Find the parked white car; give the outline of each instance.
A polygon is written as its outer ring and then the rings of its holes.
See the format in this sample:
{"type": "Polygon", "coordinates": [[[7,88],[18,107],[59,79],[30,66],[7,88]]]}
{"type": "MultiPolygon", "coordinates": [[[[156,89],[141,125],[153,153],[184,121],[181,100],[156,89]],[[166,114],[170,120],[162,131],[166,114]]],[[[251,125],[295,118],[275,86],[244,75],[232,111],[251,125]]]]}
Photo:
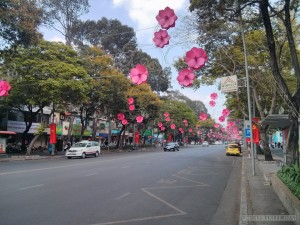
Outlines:
{"type": "Polygon", "coordinates": [[[204,147],[208,147],[209,145],[210,144],[206,141],[203,141],[202,146],[204,147]]]}
{"type": "Polygon", "coordinates": [[[93,156],[97,157],[100,155],[101,151],[100,145],[98,142],[92,141],[82,141],[77,143],[76,143],[66,152],[66,156],[69,160],[70,159],[73,157],[79,157],[84,158],[87,156],[93,156]]]}

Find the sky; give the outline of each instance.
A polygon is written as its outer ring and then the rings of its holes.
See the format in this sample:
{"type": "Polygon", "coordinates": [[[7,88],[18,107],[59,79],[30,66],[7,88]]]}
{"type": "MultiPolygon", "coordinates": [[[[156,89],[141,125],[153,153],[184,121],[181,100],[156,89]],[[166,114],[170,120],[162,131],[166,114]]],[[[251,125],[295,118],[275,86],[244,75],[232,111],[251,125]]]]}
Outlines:
{"type": "MultiPolygon", "coordinates": [[[[203,47],[196,44],[193,40],[193,36],[184,34],[184,38],[179,39],[173,36],[182,34],[180,32],[184,33],[184,29],[182,29],[184,18],[189,15],[188,8],[189,4],[189,0],[89,0],[90,7],[89,12],[81,17],[82,20],[98,20],[104,17],[111,19],[118,19],[122,24],[127,25],[135,30],[138,44],[138,48],[147,53],[152,57],[158,59],[163,67],[169,66],[172,67],[172,77],[171,84],[174,90],[178,90],[183,94],[193,100],[199,100],[203,102],[208,110],[209,114],[219,123],[218,118],[220,117],[225,106],[223,106],[225,99],[224,95],[218,91],[218,83],[211,86],[203,86],[196,90],[196,91],[190,88],[181,88],[176,79],[178,75],[177,71],[174,69],[173,64],[176,59],[185,55],[185,53],[193,47],[203,47]],[[154,32],[159,30],[160,28],[156,19],[155,18],[159,11],[168,6],[173,9],[178,17],[175,27],[168,30],[169,35],[171,36],[170,43],[162,49],[155,46],[152,40],[154,32]],[[216,101],[216,107],[209,106],[210,94],[214,92],[218,93],[219,98],[216,101]]],[[[51,41],[64,41],[64,37],[57,32],[43,27],[41,30],[45,39],[51,41]]]]}

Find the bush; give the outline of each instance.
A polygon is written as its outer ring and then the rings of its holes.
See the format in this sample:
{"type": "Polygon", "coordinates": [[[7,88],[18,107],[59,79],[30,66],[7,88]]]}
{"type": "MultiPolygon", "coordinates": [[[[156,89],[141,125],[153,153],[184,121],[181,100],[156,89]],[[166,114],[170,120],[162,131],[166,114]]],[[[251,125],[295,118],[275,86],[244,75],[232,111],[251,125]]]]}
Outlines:
{"type": "Polygon", "coordinates": [[[300,199],[300,167],[296,165],[291,165],[293,166],[283,166],[281,170],[278,171],[277,176],[281,179],[283,183],[287,185],[287,186],[298,199],[300,199]]]}

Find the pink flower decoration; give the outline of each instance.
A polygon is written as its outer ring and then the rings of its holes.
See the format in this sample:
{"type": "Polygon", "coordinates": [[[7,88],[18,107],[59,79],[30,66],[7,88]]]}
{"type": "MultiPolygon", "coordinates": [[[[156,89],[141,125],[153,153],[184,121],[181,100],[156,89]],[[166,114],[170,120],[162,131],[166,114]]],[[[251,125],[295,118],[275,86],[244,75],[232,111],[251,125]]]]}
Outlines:
{"type": "Polygon", "coordinates": [[[229,115],[230,113],[230,111],[226,108],[222,110],[222,115],[225,117],[229,115]]]}
{"type": "Polygon", "coordinates": [[[0,83],[0,96],[8,96],[8,92],[11,88],[11,87],[8,82],[1,80],[0,83]]]}
{"type": "Polygon", "coordinates": [[[199,119],[203,121],[206,120],[207,120],[208,116],[208,115],[203,112],[202,112],[199,117],[199,119]]]}
{"type": "Polygon", "coordinates": [[[159,31],[154,33],[154,37],[153,40],[157,48],[158,47],[163,48],[164,46],[169,44],[170,37],[167,31],[165,30],[159,30],[159,31]]]}
{"type": "Polygon", "coordinates": [[[175,21],[177,20],[177,16],[175,15],[174,10],[168,7],[167,7],[163,10],[159,10],[159,12],[156,18],[160,26],[165,29],[169,29],[170,27],[174,27],[175,25],[175,21]]]}
{"type": "Polygon", "coordinates": [[[171,118],[170,120],[170,117],[166,117],[166,121],[169,122],[170,122],[171,118]]]}
{"type": "Polygon", "coordinates": [[[224,128],[222,128],[222,132],[225,132],[226,129],[224,128]]]}
{"type": "Polygon", "coordinates": [[[220,126],[221,125],[217,123],[215,124],[214,125],[215,128],[219,128],[220,126]]]}
{"type": "Polygon", "coordinates": [[[148,72],[146,67],[140,64],[137,64],[136,67],[131,69],[130,72],[130,76],[132,83],[136,84],[138,85],[146,82],[148,76],[148,72]]]}
{"type": "Polygon", "coordinates": [[[192,133],[193,131],[192,127],[191,129],[190,127],[189,132],[192,133]]]}
{"type": "Polygon", "coordinates": [[[212,93],[210,96],[212,100],[216,100],[218,98],[218,94],[216,93],[212,93]]]}
{"type": "Polygon", "coordinates": [[[165,117],[169,117],[169,113],[167,112],[165,112],[164,115],[165,117]]]}
{"type": "Polygon", "coordinates": [[[219,119],[220,122],[224,122],[225,121],[225,117],[224,116],[220,116],[219,119]]]}
{"type": "Polygon", "coordinates": [[[171,126],[170,126],[173,131],[176,127],[176,125],[175,124],[171,124],[171,126]]]}
{"type": "Polygon", "coordinates": [[[184,132],[183,128],[181,128],[177,129],[181,132],[184,132]]]}
{"type": "Polygon", "coordinates": [[[134,99],[130,97],[129,99],[128,97],[128,104],[131,105],[134,103],[134,99]]]}
{"type": "Polygon", "coordinates": [[[183,124],[186,126],[188,126],[188,123],[183,124]]]}
{"type": "Polygon", "coordinates": [[[118,121],[119,120],[121,120],[125,119],[125,115],[122,113],[121,113],[117,114],[118,121]]]}
{"type": "Polygon", "coordinates": [[[214,101],[210,101],[209,104],[212,108],[213,107],[216,105],[216,102],[214,101]]]}
{"type": "Polygon", "coordinates": [[[183,123],[187,123],[189,122],[185,119],[184,118],[183,123]]]}
{"type": "Polygon", "coordinates": [[[189,69],[185,68],[184,69],[180,71],[178,77],[177,75],[177,79],[180,85],[187,87],[192,85],[195,78],[195,77],[194,73],[189,69]]]}
{"type": "Polygon", "coordinates": [[[141,123],[143,120],[144,119],[143,116],[137,116],[136,119],[137,123],[141,123]]]}
{"type": "Polygon", "coordinates": [[[163,125],[160,121],[158,124],[158,127],[162,127],[163,125]]]}
{"type": "Polygon", "coordinates": [[[165,129],[165,127],[163,126],[159,128],[162,130],[160,131],[164,131],[165,129]]]}
{"type": "Polygon", "coordinates": [[[232,121],[228,122],[228,126],[231,127],[235,126],[234,125],[234,123],[235,122],[232,121]]]}
{"type": "Polygon", "coordinates": [[[131,111],[135,110],[135,105],[130,105],[129,108],[130,112],[131,111]]]}
{"type": "Polygon", "coordinates": [[[128,123],[129,122],[125,119],[123,119],[122,122],[123,125],[127,125],[128,123]]]}
{"type": "Polygon", "coordinates": [[[208,58],[206,52],[201,48],[199,48],[193,47],[191,50],[186,53],[185,61],[189,67],[195,70],[198,70],[205,66],[205,64],[208,60],[208,58]]]}

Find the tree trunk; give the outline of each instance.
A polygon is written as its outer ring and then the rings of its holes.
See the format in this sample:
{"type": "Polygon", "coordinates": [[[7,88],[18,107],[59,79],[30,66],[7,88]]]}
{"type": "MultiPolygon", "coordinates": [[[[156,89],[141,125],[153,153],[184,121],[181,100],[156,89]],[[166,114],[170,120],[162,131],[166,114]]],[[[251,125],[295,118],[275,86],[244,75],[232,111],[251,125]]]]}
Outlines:
{"type": "Polygon", "coordinates": [[[264,153],[265,159],[265,161],[273,161],[272,153],[271,152],[268,141],[267,136],[267,134],[268,126],[262,126],[260,130],[260,135],[263,146],[264,153]]]}
{"type": "Polygon", "coordinates": [[[287,163],[288,165],[295,164],[299,165],[299,160],[298,141],[299,136],[298,123],[298,117],[293,115],[290,115],[290,119],[291,123],[289,130],[288,137],[287,150],[286,148],[287,158],[287,163]]]}
{"type": "Polygon", "coordinates": [[[31,153],[31,151],[33,146],[35,142],[41,135],[35,135],[33,139],[31,141],[27,149],[26,154],[28,157],[31,153]]]}

